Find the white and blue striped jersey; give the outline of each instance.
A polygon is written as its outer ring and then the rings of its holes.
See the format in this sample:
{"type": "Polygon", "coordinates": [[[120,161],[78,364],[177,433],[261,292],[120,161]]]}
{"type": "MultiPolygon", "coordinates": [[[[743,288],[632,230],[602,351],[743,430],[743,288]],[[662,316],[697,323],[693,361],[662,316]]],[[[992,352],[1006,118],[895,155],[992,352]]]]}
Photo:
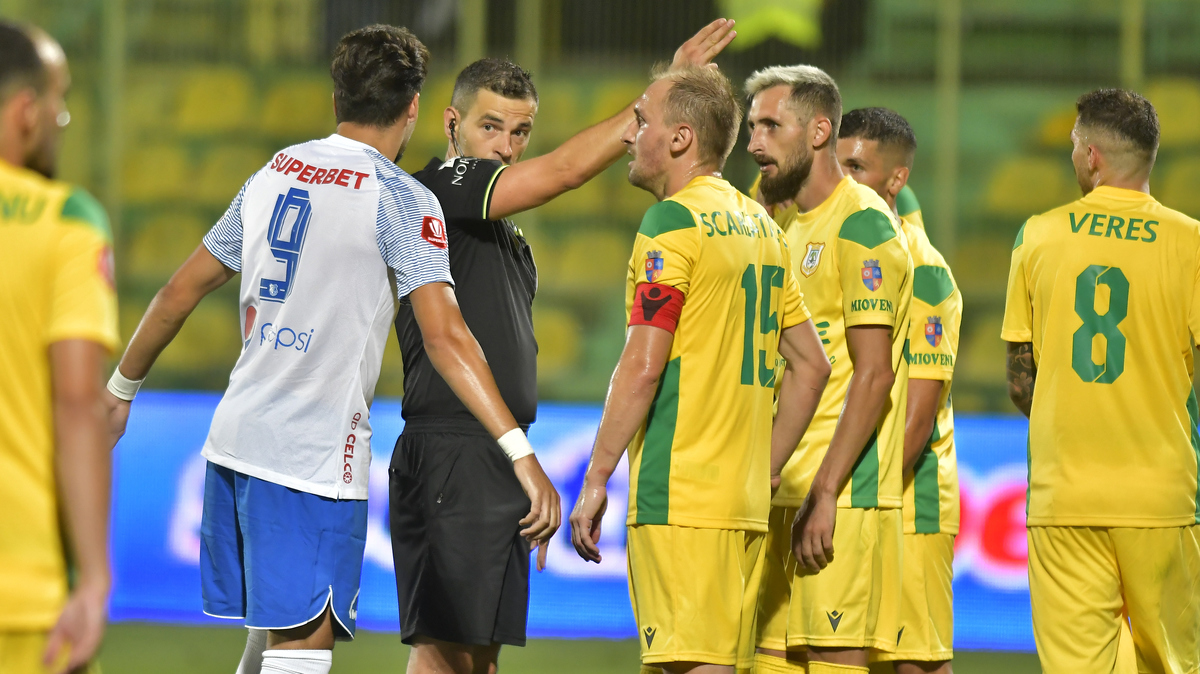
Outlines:
{"type": "Polygon", "coordinates": [[[223,217],[204,238],[204,246],[228,268],[241,272],[240,303],[244,346],[213,420],[202,455],[213,463],[283,486],[330,498],[367,499],[371,430],[369,411],[397,301],[423,284],[451,281],[443,214],[434,195],[371,146],[337,135],[286,148],[246,182],[223,217]]]}

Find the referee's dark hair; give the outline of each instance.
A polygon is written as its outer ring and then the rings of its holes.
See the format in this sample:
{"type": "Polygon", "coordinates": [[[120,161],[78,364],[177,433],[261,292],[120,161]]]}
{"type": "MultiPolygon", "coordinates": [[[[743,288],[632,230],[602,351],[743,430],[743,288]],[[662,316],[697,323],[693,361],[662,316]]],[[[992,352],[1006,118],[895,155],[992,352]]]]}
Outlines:
{"type": "Polygon", "coordinates": [[[477,95],[480,90],[487,90],[505,98],[517,100],[531,100],[537,105],[538,95],[529,72],[517,64],[505,59],[493,58],[483,58],[472,63],[462,70],[456,78],[450,105],[465,115],[473,104],[477,95]]]}
{"type": "Polygon", "coordinates": [[[0,100],[7,100],[15,91],[30,86],[39,94],[43,92],[48,82],[48,73],[28,27],[11,21],[0,21],[0,100]]]}
{"type": "Polygon", "coordinates": [[[331,67],[337,123],[348,122],[380,127],[389,127],[400,118],[424,84],[430,56],[428,50],[413,33],[402,27],[376,24],[350,32],[340,40],[334,54],[331,67]]]}
{"type": "Polygon", "coordinates": [[[851,110],[843,115],[838,135],[839,138],[860,138],[877,141],[880,149],[899,151],[905,159],[905,165],[911,169],[917,145],[915,134],[906,119],[894,111],[884,107],[870,107],[851,110]]]}
{"type": "MultiPolygon", "coordinates": [[[[1094,90],[1077,99],[1078,125],[1085,129],[1093,129],[1109,133],[1114,140],[1126,145],[1126,150],[1133,150],[1144,163],[1153,164],[1159,144],[1160,134],[1159,120],[1154,106],[1142,96],[1132,91],[1112,88],[1094,90]]],[[[1123,148],[1111,148],[1118,151],[1123,148]]]]}

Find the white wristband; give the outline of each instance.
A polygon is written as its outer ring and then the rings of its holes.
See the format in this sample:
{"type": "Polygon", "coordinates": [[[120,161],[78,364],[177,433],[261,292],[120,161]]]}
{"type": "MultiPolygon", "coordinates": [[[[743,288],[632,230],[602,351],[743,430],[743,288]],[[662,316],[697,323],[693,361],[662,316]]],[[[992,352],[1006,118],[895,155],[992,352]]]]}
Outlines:
{"type": "Polygon", "coordinates": [[[107,385],[107,389],[116,397],[127,402],[132,402],[144,380],[131,380],[122,375],[118,366],[114,372],[107,385]]]}
{"type": "Polygon", "coordinates": [[[535,453],[524,432],[518,427],[506,433],[497,440],[497,442],[506,455],[514,462],[519,459],[535,453]]]}

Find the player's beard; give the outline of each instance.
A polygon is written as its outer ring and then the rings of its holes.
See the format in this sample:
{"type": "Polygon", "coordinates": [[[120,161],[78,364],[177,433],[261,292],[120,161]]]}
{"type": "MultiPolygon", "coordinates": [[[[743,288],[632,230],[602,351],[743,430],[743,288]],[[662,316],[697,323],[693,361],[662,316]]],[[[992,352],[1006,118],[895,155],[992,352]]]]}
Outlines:
{"type": "Polygon", "coordinates": [[[39,143],[32,153],[28,156],[25,163],[27,168],[36,172],[50,179],[54,179],[57,171],[57,153],[58,147],[57,134],[51,133],[39,143]]]}
{"type": "Polygon", "coordinates": [[[764,200],[770,204],[774,204],[789,200],[794,199],[811,172],[815,153],[801,150],[794,154],[785,161],[777,163],[775,176],[769,176],[764,173],[759,185],[760,192],[764,200]]]}

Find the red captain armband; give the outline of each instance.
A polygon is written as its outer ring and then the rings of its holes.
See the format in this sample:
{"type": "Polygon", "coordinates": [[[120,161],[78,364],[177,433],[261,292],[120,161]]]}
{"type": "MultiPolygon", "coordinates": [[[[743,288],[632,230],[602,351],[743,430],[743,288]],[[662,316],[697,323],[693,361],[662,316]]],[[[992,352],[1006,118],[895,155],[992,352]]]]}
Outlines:
{"type": "Polygon", "coordinates": [[[637,286],[628,326],[648,325],[660,328],[674,334],[680,317],[685,298],[684,294],[676,288],[654,283],[645,283],[637,286]]]}

